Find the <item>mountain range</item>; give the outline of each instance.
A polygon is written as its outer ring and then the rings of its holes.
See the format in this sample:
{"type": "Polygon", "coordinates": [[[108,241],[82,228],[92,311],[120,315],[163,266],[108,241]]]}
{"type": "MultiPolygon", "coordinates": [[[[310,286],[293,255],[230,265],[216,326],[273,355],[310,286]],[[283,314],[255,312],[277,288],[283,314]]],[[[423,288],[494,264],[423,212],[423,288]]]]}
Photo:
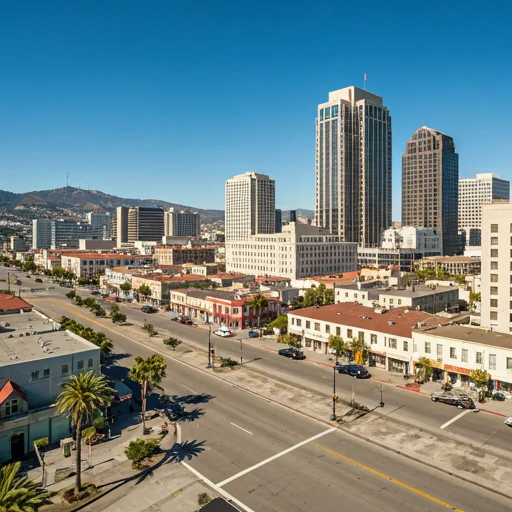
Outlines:
{"type": "MultiPolygon", "coordinates": [[[[188,209],[200,213],[202,223],[210,223],[218,221],[224,221],[224,210],[202,209],[155,199],[135,199],[118,197],[96,190],[86,190],[69,186],[60,188],[22,193],[16,193],[0,190],[0,206],[8,210],[13,210],[17,207],[24,206],[34,206],[51,209],[56,207],[70,209],[79,214],[100,210],[111,211],[120,206],[160,206],[166,209],[173,207],[179,209],[188,209]]],[[[311,210],[298,209],[297,213],[312,218],[313,214],[311,210]]]]}

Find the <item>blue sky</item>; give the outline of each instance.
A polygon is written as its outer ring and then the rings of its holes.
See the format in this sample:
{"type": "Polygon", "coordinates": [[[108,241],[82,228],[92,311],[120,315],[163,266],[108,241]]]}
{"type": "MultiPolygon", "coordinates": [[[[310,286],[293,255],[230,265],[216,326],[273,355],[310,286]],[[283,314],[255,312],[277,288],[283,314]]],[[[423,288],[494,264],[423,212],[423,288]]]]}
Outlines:
{"type": "Polygon", "coordinates": [[[364,72],[368,74],[367,89],[382,96],[393,117],[393,219],[400,219],[401,156],[406,141],[419,126],[428,125],[453,136],[460,156],[460,177],[469,177],[478,172],[493,172],[512,179],[510,151],[512,104],[509,99],[512,79],[510,31],[512,3],[508,1],[451,1],[409,2],[393,0],[361,3],[285,1],[175,1],[89,0],[39,2],[1,2],[0,8],[0,189],[18,192],[63,186],[68,172],[70,185],[100,190],[125,197],[154,198],[205,208],[223,208],[225,179],[247,170],[265,173],[276,179],[278,208],[314,208],[314,121],[318,103],[325,102],[329,91],[352,85],[362,86],[364,72]]]}

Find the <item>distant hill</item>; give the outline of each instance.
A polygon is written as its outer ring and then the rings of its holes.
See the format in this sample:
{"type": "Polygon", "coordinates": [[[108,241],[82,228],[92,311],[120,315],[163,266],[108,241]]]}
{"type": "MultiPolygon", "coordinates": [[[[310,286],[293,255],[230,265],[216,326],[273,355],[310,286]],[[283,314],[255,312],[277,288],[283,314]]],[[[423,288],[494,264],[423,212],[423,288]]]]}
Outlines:
{"type": "Polygon", "coordinates": [[[224,219],[224,210],[216,210],[202,209],[155,199],[138,199],[122,198],[94,190],[87,190],[71,187],[61,187],[63,188],[22,193],[16,193],[0,190],[0,207],[4,207],[10,210],[23,205],[29,206],[54,207],[64,207],[79,213],[84,213],[96,210],[112,211],[119,206],[160,206],[166,209],[172,207],[180,209],[189,209],[200,214],[202,223],[210,223],[224,219]]]}

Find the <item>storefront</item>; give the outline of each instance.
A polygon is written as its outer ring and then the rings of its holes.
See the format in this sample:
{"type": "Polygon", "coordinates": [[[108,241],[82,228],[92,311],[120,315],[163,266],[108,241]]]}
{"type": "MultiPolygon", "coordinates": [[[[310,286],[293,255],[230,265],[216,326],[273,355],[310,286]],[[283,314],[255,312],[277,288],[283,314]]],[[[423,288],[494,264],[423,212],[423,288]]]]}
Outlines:
{"type": "Polygon", "coordinates": [[[388,371],[399,373],[408,374],[410,365],[409,363],[409,359],[403,358],[397,355],[393,355],[393,357],[388,356],[388,371]]]}
{"type": "Polygon", "coordinates": [[[382,353],[376,352],[371,351],[369,354],[369,366],[385,369],[386,369],[386,353],[382,353]]]}
{"type": "Polygon", "coordinates": [[[446,381],[451,383],[453,387],[458,387],[462,386],[468,388],[470,383],[469,376],[472,370],[464,368],[445,364],[444,369],[446,373],[446,381]]]}

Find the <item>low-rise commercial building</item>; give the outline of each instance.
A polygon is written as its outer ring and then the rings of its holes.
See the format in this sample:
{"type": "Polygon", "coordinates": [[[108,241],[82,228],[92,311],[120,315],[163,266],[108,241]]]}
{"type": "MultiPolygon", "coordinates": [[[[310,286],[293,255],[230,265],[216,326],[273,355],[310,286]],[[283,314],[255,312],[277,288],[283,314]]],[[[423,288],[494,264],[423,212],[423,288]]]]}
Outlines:
{"type": "Polygon", "coordinates": [[[477,275],[481,273],[481,262],[480,258],[464,256],[446,256],[442,257],[429,257],[417,262],[417,267],[422,270],[430,268],[442,269],[446,274],[455,275],[477,275]]]}
{"type": "Polygon", "coordinates": [[[153,261],[151,257],[145,256],[118,254],[84,253],[61,253],[61,265],[64,269],[73,273],[78,278],[91,278],[96,277],[102,274],[109,268],[124,266],[135,266],[152,265],[153,261]]]}
{"type": "Polygon", "coordinates": [[[189,245],[185,246],[155,246],[154,257],[157,265],[180,265],[188,263],[191,263],[196,265],[206,263],[215,263],[215,254],[216,250],[214,247],[204,246],[196,246],[189,245]]]}

